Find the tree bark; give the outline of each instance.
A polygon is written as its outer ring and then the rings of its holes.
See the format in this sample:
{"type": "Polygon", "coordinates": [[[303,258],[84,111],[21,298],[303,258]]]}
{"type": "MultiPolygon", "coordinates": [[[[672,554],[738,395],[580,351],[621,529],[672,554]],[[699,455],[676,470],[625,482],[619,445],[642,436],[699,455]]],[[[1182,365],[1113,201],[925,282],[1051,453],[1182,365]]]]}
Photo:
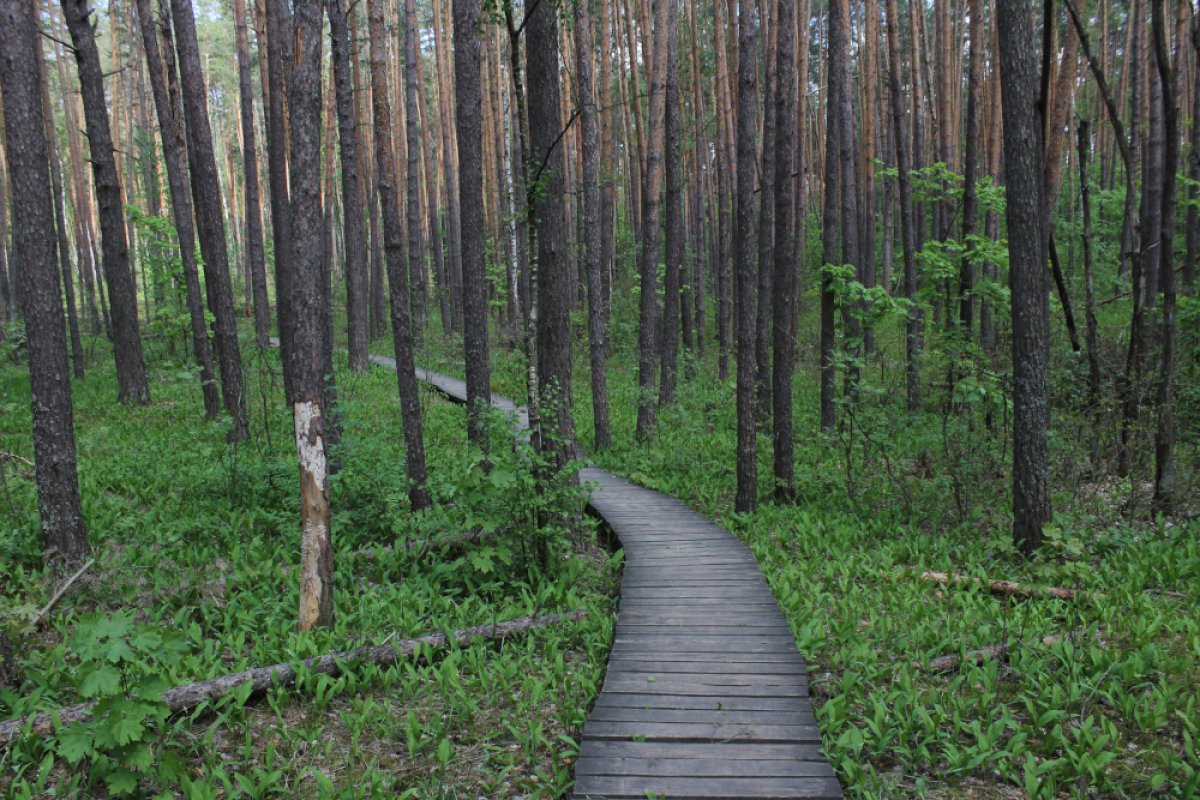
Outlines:
{"type": "Polygon", "coordinates": [[[468,414],[468,439],[486,451],[487,443],[485,417],[491,399],[488,336],[487,278],[486,274],[483,181],[483,90],[480,60],[480,0],[453,0],[454,63],[457,145],[461,164],[458,173],[461,252],[463,322],[468,414]]]}
{"type": "Polygon", "coordinates": [[[737,366],[736,399],[738,444],[735,507],[739,513],[753,513],[757,502],[757,450],[755,416],[755,338],[756,330],[754,220],[753,201],[756,157],[754,112],[756,84],[756,0],[743,0],[738,8],[737,179],[736,267],[737,271],[737,366]]]}
{"type": "MultiPolygon", "coordinates": [[[[0,88],[2,92],[8,172],[13,197],[21,200],[13,204],[13,259],[21,289],[18,293],[26,326],[30,369],[33,436],[38,502],[46,560],[62,571],[85,562],[88,548],[77,474],[72,405],[60,288],[54,260],[55,238],[42,98],[39,88],[39,59],[36,3],[20,2],[0,5],[0,88]]],[[[81,22],[90,31],[86,18],[81,22]]]]}
{"type": "Polygon", "coordinates": [[[321,0],[300,0],[294,4],[292,31],[294,51],[288,82],[288,101],[290,128],[289,178],[293,248],[291,269],[293,328],[293,415],[300,480],[301,542],[299,630],[333,625],[333,563],[329,493],[329,467],[326,452],[328,410],[325,406],[324,331],[329,311],[323,285],[323,212],[321,200],[321,0]]]}
{"type": "Polygon", "coordinates": [[[428,489],[418,385],[415,376],[414,350],[407,273],[403,250],[403,235],[396,185],[396,170],[387,75],[387,52],[381,0],[369,0],[369,14],[372,96],[376,158],[376,184],[382,209],[384,244],[387,261],[395,359],[404,430],[410,503],[415,510],[426,508],[431,502],[428,489]]]}
{"type": "MultiPolygon", "coordinates": [[[[1161,231],[1159,243],[1160,286],[1162,293],[1162,310],[1160,326],[1160,371],[1156,390],[1157,422],[1155,441],[1155,474],[1154,503],[1161,511],[1170,511],[1174,500],[1175,484],[1174,439],[1175,332],[1177,307],[1174,265],[1174,238],[1176,223],[1176,175],[1179,151],[1179,111],[1176,99],[1179,94],[1176,77],[1179,67],[1172,65],[1162,3],[1155,1],[1153,5],[1152,23],[1157,67],[1162,90],[1161,94],[1164,141],[1161,200],[1161,231]]],[[[1176,50],[1176,64],[1180,60],[1176,50]]]]}
{"type": "Polygon", "coordinates": [[[755,352],[756,370],[756,424],[764,428],[769,421],[771,412],[770,349],[771,300],[774,264],[775,230],[776,225],[774,196],[776,168],[775,164],[777,111],[774,101],[776,82],[776,45],[778,26],[769,17],[774,0],[762,0],[761,12],[766,39],[764,46],[762,136],[759,178],[758,264],[755,352]]]}
{"type": "Polygon", "coordinates": [[[1101,376],[1098,352],[1098,337],[1095,292],[1092,258],[1092,227],[1090,181],[1088,170],[1091,143],[1090,122],[1086,119],[1080,119],[1077,131],[1077,144],[1082,222],[1081,239],[1085,289],[1086,356],[1088,364],[1088,391],[1087,404],[1093,427],[1091,433],[1093,462],[1098,460],[1099,450],[1098,438],[1102,423],[1100,400],[1101,376]]]}
{"type": "Polygon", "coordinates": [[[104,91],[102,70],[86,0],[62,0],[63,11],[72,40],[78,70],[103,241],[103,261],[108,291],[119,401],[145,404],[151,402],[138,327],[136,288],[131,271],[121,189],[108,117],[108,104],[104,91]]]}
{"type": "MultiPolygon", "coordinates": [[[[443,268],[444,291],[448,294],[446,306],[450,314],[450,330],[455,331],[463,330],[463,291],[464,285],[461,222],[461,200],[458,175],[460,157],[452,134],[455,124],[452,108],[457,101],[451,99],[450,57],[444,34],[444,7],[441,0],[432,0],[435,41],[435,73],[437,77],[439,124],[443,150],[442,169],[446,190],[447,209],[445,222],[448,241],[448,258],[443,268]]],[[[480,305],[486,315],[486,302],[480,305]]],[[[482,163],[479,178],[482,179],[482,163]]]]}
{"type": "MultiPolygon", "coordinates": [[[[640,229],[641,249],[639,256],[638,399],[636,437],[639,442],[648,442],[652,436],[656,416],[655,389],[658,360],[658,274],[660,231],[660,200],[662,192],[666,70],[656,67],[649,71],[649,132],[644,164],[640,229]]],[[[660,0],[654,19],[653,61],[655,65],[666,65],[668,2],[660,0]]]]}
{"type": "Polygon", "coordinates": [[[903,265],[904,294],[910,304],[906,317],[905,329],[906,351],[906,390],[907,406],[910,411],[916,411],[920,405],[920,320],[917,308],[915,254],[915,229],[907,130],[905,107],[901,93],[901,65],[903,56],[900,49],[899,32],[900,23],[897,0],[887,0],[887,33],[889,56],[889,93],[898,171],[900,223],[903,265]]]}
{"type": "Polygon", "coordinates": [[[217,360],[221,376],[223,404],[233,424],[228,437],[231,442],[241,442],[249,436],[242,372],[242,367],[230,281],[221,198],[207,107],[207,91],[202,72],[193,11],[189,0],[171,0],[172,13],[183,96],[184,117],[195,214],[204,266],[209,309],[214,315],[213,329],[217,360]]]}
{"type": "Polygon", "coordinates": [[[279,335],[285,399],[289,406],[293,403],[292,375],[293,371],[293,322],[290,273],[292,257],[292,243],[287,164],[287,127],[288,66],[292,61],[292,47],[289,10],[286,0],[259,0],[266,5],[267,55],[270,90],[268,98],[268,177],[270,186],[272,231],[274,245],[277,330],[279,335]]]}
{"type": "Polygon", "coordinates": [[[243,153],[244,191],[247,272],[252,292],[255,334],[258,350],[265,350],[269,345],[270,310],[267,289],[255,121],[245,0],[233,0],[236,32],[243,153]]]}
{"type": "MultiPolygon", "coordinates": [[[[1197,264],[1200,260],[1200,210],[1197,206],[1200,201],[1200,66],[1192,77],[1190,144],[1188,159],[1188,179],[1186,225],[1186,255],[1183,267],[1182,286],[1184,294],[1194,295],[1197,264]]],[[[1200,65],[1200,13],[1193,16],[1190,36],[1194,63],[1200,65]]]]}
{"type": "Polygon", "coordinates": [[[765,101],[774,103],[776,110],[775,148],[776,153],[774,198],[775,202],[774,289],[772,300],[772,375],[773,465],[776,499],[789,503],[795,496],[792,409],[792,382],[795,354],[795,326],[793,304],[798,276],[802,267],[795,230],[800,220],[793,220],[794,186],[793,178],[797,120],[796,107],[797,88],[795,62],[795,42],[796,12],[794,0],[778,0],[777,22],[779,34],[776,44],[776,80],[774,97],[765,101]]]}
{"type": "Polygon", "coordinates": [[[1038,61],[1030,0],[997,0],[997,7],[1004,128],[1004,150],[1007,191],[1007,220],[1010,255],[1010,285],[1012,301],[1012,338],[1014,426],[1013,435],[1013,538],[1016,546],[1028,555],[1042,543],[1043,528],[1050,518],[1048,449],[1049,399],[1046,371],[1049,354],[1049,318],[1045,234],[1041,226],[1043,159],[1042,124],[1038,107],[1038,61]]]}
{"type": "MultiPolygon", "coordinates": [[[[602,271],[605,257],[611,257],[612,235],[610,218],[612,207],[612,186],[607,180],[601,188],[598,174],[595,88],[593,84],[593,51],[589,4],[582,1],[574,6],[574,37],[579,100],[582,147],[583,216],[585,273],[587,284],[589,355],[594,435],[594,445],[597,450],[608,449],[611,445],[606,369],[607,349],[602,271]]],[[[604,83],[608,75],[607,62],[611,54],[601,48],[603,96],[608,97],[609,89],[604,83]]],[[[604,154],[611,156],[611,142],[605,141],[599,154],[604,165],[608,164],[604,154]]],[[[603,124],[607,135],[611,136],[611,126],[606,120],[603,124]]],[[[611,112],[605,107],[601,112],[605,121],[611,112]]],[[[602,26],[607,25],[607,13],[602,15],[602,26]]],[[[607,9],[607,0],[601,0],[603,7],[607,9]]],[[[606,28],[603,37],[607,41],[606,28]]]]}
{"type": "Polygon", "coordinates": [[[683,166],[681,150],[681,120],[679,78],[677,65],[678,45],[676,0],[658,0],[666,6],[667,42],[665,63],[660,63],[657,68],[665,72],[665,131],[664,135],[666,188],[665,207],[665,262],[659,405],[664,406],[676,402],[677,374],[681,317],[681,289],[684,271],[683,166]]]}
{"type": "Polygon", "coordinates": [[[571,343],[569,321],[571,294],[568,275],[563,197],[564,187],[560,113],[559,58],[557,11],[552,4],[539,3],[531,7],[525,23],[527,39],[526,54],[529,88],[529,187],[537,186],[537,197],[529,200],[536,223],[537,261],[532,267],[536,290],[538,397],[540,427],[536,441],[541,452],[550,458],[553,468],[562,470],[575,452],[571,415],[571,343]]]}
{"type": "Polygon", "coordinates": [[[364,230],[358,136],[356,132],[356,111],[352,88],[354,68],[351,59],[351,35],[345,0],[327,0],[338,123],[338,134],[342,179],[343,229],[347,299],[347,340],[350,370],[360,372],[368,370],[367,289],[367,243],[364,230]]]}
{"type": "MultiPolygon", "coordinates": [[[[969,56],[966,118],[962,233],[964,246],[970,247],[970,239],[976,232],[978,221],[977,183],[979,170],[980,118],[979,104],[983,77],[983,55],[986,45],[983,37],[982,0],[969,0],[969,56]]],[[[974,265],[965,253],[960,261],[958,326],[965,345],[971,340],[974,321],[974,300],[972,295],[974,288],[974,265]]]]}
{"type": "Polygon", "coordinates": [[[81,380],[84,376],[84,355],[80,333],[72,275],[71,256],[68,242],[66,209],[64,201],[63,180],[57,149],[57,129],[54,121],[46,70],[40,38],[36,38],[35,45],[39,75],[47,149],[50,169],[58,266],[66,299],[67,328],[70,338],[72,371],[75,378],[81,380]]]}
{"type": "MultiPolygon", "coordinates": [[[[842,158],[843,152],[849,154],[852,143],[842,141],[847,132],[852,130],[852,120],[843,119],[850,103],[850,56],[849,51],[850,25],[848,0],[831,0],[829,8],[825,175],[822,240],[823,262],[826,268],[844,263],[844,232],[839,246],[839,232],[851,222],[844,215],[843,194],[849,190],[842,158]]],[[[836,367],[834,363],[835,331],[835,300],[832,279],[827,272],[821,276],[820,398],[821,424],[823,430],[832,431],[836,423],[836,367]]]]}

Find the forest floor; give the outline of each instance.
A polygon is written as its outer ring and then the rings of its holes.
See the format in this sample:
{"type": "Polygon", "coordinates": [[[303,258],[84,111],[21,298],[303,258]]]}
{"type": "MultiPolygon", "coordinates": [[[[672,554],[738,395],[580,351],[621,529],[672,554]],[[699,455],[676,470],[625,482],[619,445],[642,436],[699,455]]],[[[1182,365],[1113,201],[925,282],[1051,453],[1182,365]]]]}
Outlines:
{"type": "Polygon", "coordinates": [[[73,382],[80,478],[95,563],[38,625],[32,620],[60,581],[43,570],[32,472],[27,367],[15,360],[0,365],[0,448],[6,453],[0,487],[0,630],[12,645],[15,667],[0,683],[0,721],[93,698],[107,704],[104,716],[45,737],[27,736],[0,752],[0,797],[140,795],[186,797],[551,797],[569,787],[576,739],[603,674],[619,565],[589,529],[569,538],[538,530],[532,521],[536,501],[528,465],[512,452],[511,437],[497,419],[492,473],[484,477],[465,442],[465,412],[430,392],[423,393],[426,443],[437,509],[413,515],[406,502],[402,429],[394,373],[380,369],[354,376],[339,365],[338,386],[344,436],[333,452],[342,467],[332,482],[336,623],[331,630],[297,633],[298,497],[292,425],[282,400],[277,355],[245,351],[252,440],[235,448],[224,443],[224,425],[204,422],[194,371],[177,360],[151,351],[153,406],[118,407],[111,366],[98,346],[85,380],[73,382]],[[297,686],[273,688],[259,699],[238,695],[171,719],[152,703],[138,703],[143,687],[164,687],[344,649],[576,608],[590,612],[585,619],[431,656],[428,664],[350,665],[340,677],[302,673],[297,686]],[[537,537],[551,538],[552,564],[544,571],[532,559],[537,537]],[[454,540],[474,529],[489,534],[466,546],[454,540]]]}
{"type": "MultiPolygon", "coordinates": [[[[730,528],[753,549],[807,659],[825,750],[851,798],[971,798],[978,800],[1073,798],[1200,798],[1200,488],[1196,479],[1197,431],[1184,425],[1179,451],[1181,496],[1175,516],[1154,518],[1148,513],[1153,465],[1140,465],[1135,478],[1096,477],[1078,446],[1089,424],[1057,402],[1052,433],[1054,522],[1037,557],[1026,560],[1011,545],[1007,425],[987,426],[983,408],[908,414],[884,387],[904,385],[894,365],[903,344],[883,340],[893,350],[868,363],[859,404],[839,407],[840,426],[832,436],[818,431],[818,377],[810,355],[795,383],[797,498],[794,504],[770,503],[772,441],[767,430],[758,439],[759,508],[748,516],[734,513],[736,434],[733,382],[700,378],[681,385],[678,405],[661,410],[653,445],[633,444],[637,391],[634,360],[614,359],[609,369],[615,448],[595,456],[601,466],[678,498],[730,528]],[[1074,599],[998,597],[984,583],[996,579],[1076,590],[1074,599]],[[951,669],[932,669],[930,661],[997,645],[1008,653],[951,669]],[[946,586],[920,578],[925,571],[960,573],[982,581],[946,586]]],[[[590,390],[585,361],[575,376],[577,430],[585,447],[590,440],[590,390]]],[[[711,353],[698,375],[717,374],[711,353]]]]}
{"type": "MultiPolygon", "coordinates": [[[[249,444],[226,446],[221,426],[203,422],[193,373],[176,360],[155,363],[155,405],[131,410],[113,405],[115,388],[100,354],[75,396],[84,497],[98,562],[39,628],[27,623],[54,587],[40,565],[35,501],[22,459],[30,456],[27,376],[18,362],[0,368],[0,432],[8,458],[0,491],[0,611],[17,646],[19,674],[0,689],[0,719],[68,703],[100,685],[113,636],[132,648],[111,691],[122,696],[149,675],[176,683],[346,647],[549,611],[588,609],[585,620],[432,659],[430,666],[357,667],[338,679],[311,675],[254,701],[239,697],[178,719],[145,722],[125,745],[97,743],[113,732],[96,725],[87,739],[30,737],[0,754],[0,794],[16,797],[120,791],[128,769],[138,791],[189,797],[557,797],[570,786],[575,740],[604,673],[619,560],[595,545],[595,537],[535,530],[533,478],[497,419],[493,471],[485,478],[465,444],[463,411],[426,391],[423,397],[435,511],[412,515],[404,492],[402,435],[393,374],[380,368],[358,377],[338,368],[342,467],[333,484],[338,619],[332,631],[296,634],[297,492],[288,418],[271,354],[247,358],[254,433],[249,444]],[[530,558],[538,535],[558,543],[552,567],[543,573],[530,558]],[[467,548],[453,538],[473,528],[503,532],[467,548]],[[419,541],[418,555],[379,547],[419,541]]],[[[816,381],[807,352],[796,380],[798,497],[790,506],[763,502],[751,516],[732,512],[736,439],[732,381],[684,380],[677,405],[661,410],[653,446],[632,443],[637,391],[631,348],[619,329],[609,373],[616,447],[594,457],[604,467],[682,499],[744,538],[758,557],[807,660],[825,748],[850,798],[1010,799],[1195,797],[1200,789],[1200,533],[1195,466],[1182,468],[1180,515],[1150,518],[1144,464],[1136,479],[1096,478],[1074,444],[1087,423],[1055,410],[1054,519],[1045,549],[1032,561],[1018,557],[1008,538],[1006,425],[986,426],[984,411],[895,413],[895,399],[866,380],[860,404],[841,408],[843,424],[833,436],[816,431],[816,381]],[[1073,589],[1074,599],[999,597],[977,584],[941,585],[920,578],[925,570],[1073,589]],[[1006,654],[936,671],[932,659],[1004,645],[1006,654]]],[[[494,347],[494,387],[517,401],[524,397],[524,370],[518,357],[494,347]]],[[[575,414],[581,443],[592,442],[586,359],[576,359],[575,414]]],[[[430,335],[419,357],[430,368],[462,375],[456,348],[430,335]]],[[[759,437],[760,497],[769,492],[770,436],[759,437]]],[[[1195,440],[1185,425],[1180,463],[1194,465],[1195,440]]],[[[884,352],[874,381],[892,385],[884,352]]],[[[711,351],[699,375],[717,374],[711,351]]],[[[578,508],[580,494],[555,499],[578,508]]]]}
{"type": "MultiPolygon", "coordinates": [[[[1004,401],[907,413],[890,387],[903,386],[902,343],[884,335],[864,370],[859,403],[839,406],[840,425],[832,436],[819,431],[815,352],[802,350],[795,383],[797,499],[793,504],[770,503],[772,442],[767,428],[758,438],[759,508],[750,516],[734,513],[736,434],[733,379],[718,381],[715,352],[692,364],[699,378],[681,381],[678,404],[660,410],[654,442],[643,446],[633,440],[638,395],[634,339],[637,328],[616,324],[634,313],[614,309],[614,355],[608,365],[614,448],[594,453],[587,359],[576,357],[573,393],[577,436],[599,465],[643,485],[675,496],[732,530],[753,549],[807,659],[824,748],[850,798],[973,800],[1200,797],[1200,447],[1195,408],[1185,411],[1177,453],[1180,491],[1174,516],[1151,515],[1153,462],[1139,462],[1127,480],[1093,468],[1086,445],[1091,422],[1072,408],[1069,388],[1056,398],[1051,435],[1054,519],[1039,555],[1026,560],[1012,546],[1008,426],[1004,401]],[[1062,587],[1075,591],[1073,599],[1000,597],[986,587],[989,580],[1013,580],[1027,587],[1062,587]],[[931,661],[995,646],[1006,651],[939,670],[931,661]],[[949,586],[922,579],[924,572],[958,573],[972,580],[949,586]]],[[[501,353],[493,369],[495,389],[515,399],[526,396],[521,360],[501,353]]],[[[1057,385],[1070,388],[1077,379],[1078,359],[1060,354],[1053,365],[1057,385]]],[[[444,352],[445,369],[454,370],[453,354],[444,352]]]]}

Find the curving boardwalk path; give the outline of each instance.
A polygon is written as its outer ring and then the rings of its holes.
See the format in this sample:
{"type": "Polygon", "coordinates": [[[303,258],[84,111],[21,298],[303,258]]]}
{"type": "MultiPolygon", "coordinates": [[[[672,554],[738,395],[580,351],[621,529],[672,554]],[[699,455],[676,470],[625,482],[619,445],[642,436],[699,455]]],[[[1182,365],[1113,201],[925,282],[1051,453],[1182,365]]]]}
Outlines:
{"type": "MultiPolygon", "coordinates": [[[[807,672],[790,630],[750,550],[727,531],[675,499],[590,466],[581,471],[580,480],[596,485],[588,505],[611,527],[625,551],[620,610],[604,685],[584,729],[576,769],[575,800],[810,798],[836,800],[844,794],[820,749],[820,736],[808,694],[807,672]]],[[[465,401],[465,382],[418,367],[417,377],[454,401],[465,401]]],[[[518,426],[528,424],[525,412],[508,399],[493,394],[493,405],[515,414],[518,426]]],[[[372,355],[374,363],[394,368],[393,359],[372,355]]]]}

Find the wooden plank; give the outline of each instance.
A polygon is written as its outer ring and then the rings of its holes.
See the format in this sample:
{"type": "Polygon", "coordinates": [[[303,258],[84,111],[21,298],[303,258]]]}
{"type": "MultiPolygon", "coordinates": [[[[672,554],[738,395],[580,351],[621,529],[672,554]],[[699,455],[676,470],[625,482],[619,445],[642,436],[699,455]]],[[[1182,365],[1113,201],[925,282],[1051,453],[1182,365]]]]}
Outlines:
{"type": "Polygon", "coordinates": [[[799,662],[799,658],[794,662],[756,661],[637,661],[611,657],[608,661],[608,672],[638,673],[643,672],[655,674],[664,673],[715,673],[727,675],[742,673],[750,675],[793,675],[800,676],[809,675],[803,664],[799,662]]]}
{"type": "Polygon", "coordinates": [[[725,777],[669,777],[653,778],[622,776],[587,776],[577,784],[575,795],[579,800],[643,800],[651,795],[669,798],[694,798],[708,800],[737,800],[741,798],[760,798],[764,800],[792,800],[796,798],[808,798],[814,800],[839,800],[843,797],[839,783],[833,777],[759,778],[725,777]]]}
{"type": "MultiPolygon", "coordinates": [[[[632,691],[638,691],[637,685],[642,684],[669,688],[679,685],[692,685],[714,687],[727,687],[770,686],[790,688],[795,687],[807,687],[807,677],[789,674],[721,673],[716,672],[698,673],[679,673],[667,671],[654,673],[619,671],[610,667],[606,674],[606,685],[613,681],[614,688],[620,683],[627,683],[633,687],[632,691]]],[[[780,696],[787,692],[781,691],[780,696]]]]}
{"type": "Polygon", "coordinates": [[[772,760],[799,761],[825,761],[818,745],[791,743],[688,743],[643,741],[586,740],[581,743],[579,754],[580,758],[649,758],[667,760],[753,761],[758,762],[772,760]]]}
{"type": "Polygon", "coordinates": [[[734,777],[752,775],[762,778],[769,777],[832,777],[832,771],[828,765],[821,762],[800,760],[766,759],[760,761],[736,760],[639,758],[618,757],[590,757],[576,772],[577,776],[650,776],[673,777],[734,777]]]}
{"type": "Polygon", "coordinates": [[[811,710],[811,704],[807,697],[747,696],[738,696],[723,694],[712,696],[678,695],[651,695],[638,692],[624,693],[609,690],[601,693],[596,702],[596,708],[611,706],[629,708],[689,709],[785,711],[803,713],[811,710]]]}
{"type": "Polygon", "coordinates": [[[613,679],[605,679],[604,691],[634,693],[646,696],[652,695],[691,696],[716,698],[746,696],[778,698],[789,697],[809,697],[807,684],[793,685],[763,684],[758,685],[734,683],[717,685],[691,682],[673,681],[650,682],[638,680],[626,680],[618,676],[613,679]]]}
{"type": "MultiPolygon", "coordinates": [[[[614,650],[611,657],[615,660],[678,661],[688,661],[719,664],[724,661],[735,662],[744,662],[748,654],[726,652],[714,653],[707,651],[672,649],[649,649],[638,647],[626,646],[614,650]]],[[[801,656],[795,651],[776,651],[749,654],[756,661],[796,664],[802,662],[801,656]]]]}
{"type": "Polygon", "coordinates": [[[816,725],[814,714],[801,711],[778,711],[756,710],[635,708],[629,707],[609,706],[595,709],[588,719],[600,721],[619,722],[706,723],[739,723],[752,722],[780,724],[816,725]]]}
{"type": "Polygon", "coordinates": [[[815,725],[787,725],[756,723],[735,723],[721,724],[699,723],[609,722],[590,719],[584,726],[583,737],[606,739],[648,740],[712,742],[735,741],[821,743],[820,732],[815,725]]]}

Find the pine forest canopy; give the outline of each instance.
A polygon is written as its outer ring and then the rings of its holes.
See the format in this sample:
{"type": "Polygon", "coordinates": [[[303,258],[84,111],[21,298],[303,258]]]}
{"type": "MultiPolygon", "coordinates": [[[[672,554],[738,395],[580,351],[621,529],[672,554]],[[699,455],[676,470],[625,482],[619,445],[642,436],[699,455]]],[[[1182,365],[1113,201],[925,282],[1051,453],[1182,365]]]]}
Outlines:
{"type": "MultiPolygon", "coordinates": [[[[577,442],[605,467],[699,506],[754,544],[776,593],[791,618],[785,575],[810,573],[827,555],[795,555],[769,531],[823,529],[811,515],[834,514],[853,531],[886,531],[912,562],[987,579],[998,568],[1094,590],[1108,558],[1142,558],[1158,536],[1195,535],[1200,493],[1200,8],[1184,0],[313,0],[10,0],[0,8],[0,291],[4,448],[0,476],[12,520],[3,524],[0,613],[26,605],[36,579],[71,584],[98,558],[154,559],[121,540],[163,448],[210,471],[215,524],[264,552],[212,550],[212,558],[287,562],[288,621],[312,637],[357,630],[353,555],[369,545],[428,567],[431,531],[462,527],[449,546],[488,579],[465,594],[494,602],[499,579],[559,585],[567,551],[585,542],[577,442]],[[466,380],[463,423],[420,386],[424,365],[466,380]],[[516,438],[489,404],[495,388],[523,407],[529,435],[516,438]],[[104,482],[123,429],[140,465],[104,482]],[[225,519],[244,505],[277,507],[281,524],[225,519]],[[371,389],[381,362],[395,365],[386,391],[371,389]],[[104,511],[116,493],[130,508],[104,511]]],[[[838,776],[854,797],[866,763],[942,780],[989,770],[1035,797],[1038,763],[998,757],[973,763],[868,748],[834,685],[818,718],[838,776]]],[[[11,648],[43,621],[0,624],[0,717],[18,716],[11,648]]],[[[1146,790],[1200,785],[1193,752],[1147,767],[1146,790]]],[[[832,547],[848,561],[874,557],[870,581],[905,564],[852,534],[832,547]]],[[[1078,785],[1100,784],[1109,761],[1090,774],[1058,744],[1037,757],[1062,760],[1078,785]]],[[[1030,638],[1102,635],[1083,611],[1030,638]]],[[[119,794],[131,752],[111,746],[98,773],[119,794]]],[[[1196,653],[1194,629],[1167,643],[1131,634],[1119,645],[1196,653]]]]}

